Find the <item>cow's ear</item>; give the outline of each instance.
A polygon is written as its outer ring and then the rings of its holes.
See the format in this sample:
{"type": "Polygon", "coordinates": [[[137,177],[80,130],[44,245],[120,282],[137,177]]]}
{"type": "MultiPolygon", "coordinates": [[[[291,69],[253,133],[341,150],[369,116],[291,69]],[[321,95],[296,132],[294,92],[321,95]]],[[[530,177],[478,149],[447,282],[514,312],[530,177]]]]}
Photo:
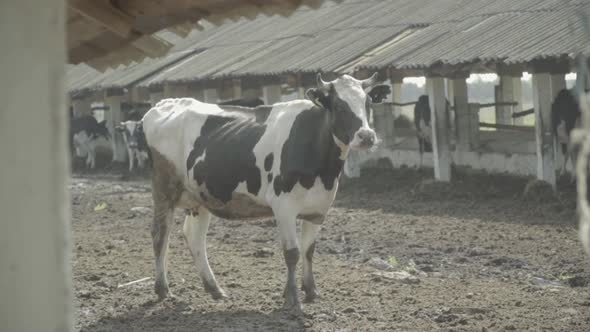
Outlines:
{"type": "Polygon", "coordinates": [[[383,102],[391,92],[391,87],[388,85],[378,85],[374,87],[368,92],[368,94],[371,99],[372,103],[377,104],[379,104],[383,102]]]}
{"type": "Polygon", "coordinates": [[[314,88],[311,88],[306,91],[306,97],[310,100],[316,105],[322,108],[329,109],[328,101],[328,97],[325,94],[325,93],[318,89],[314,88]]]}

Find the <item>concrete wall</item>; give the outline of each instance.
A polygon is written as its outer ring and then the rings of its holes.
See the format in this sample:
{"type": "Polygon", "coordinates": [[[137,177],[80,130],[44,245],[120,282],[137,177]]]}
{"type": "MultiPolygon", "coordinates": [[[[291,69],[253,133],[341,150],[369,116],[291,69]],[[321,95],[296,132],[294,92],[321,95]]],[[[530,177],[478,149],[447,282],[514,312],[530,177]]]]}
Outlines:
{"type": "Polygon", "coordinates": [[[0,2],[0,39],[3,51],[0,66],[2,77],[0,89],[0,153],[2,160],[0,171],[0,208],[2,212],[0,238],[0,330],[4,332],[73,331],[73,313],[70,262],[70,208],[67,182],[69,171],[67,113],[64,81],[65,71],[65,4],[63,0],[21,0],[0,2]]]}

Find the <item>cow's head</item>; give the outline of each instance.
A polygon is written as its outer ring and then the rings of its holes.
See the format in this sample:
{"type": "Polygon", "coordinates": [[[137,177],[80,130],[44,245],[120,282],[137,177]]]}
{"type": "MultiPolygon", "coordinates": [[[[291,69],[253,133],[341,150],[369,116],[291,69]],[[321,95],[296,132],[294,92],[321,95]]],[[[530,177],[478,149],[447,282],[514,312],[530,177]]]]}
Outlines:
{"type": "Polygon", "coordinates": [[[115,128],[123,135],[126,146],[130,149],[136,149],[140,148],[145,139],[145,135],[143,131],[142,121],[133,121],[129,121],[121,122],[121,124],[115,128]]]}
{"type": "Polygon", "coordinates": [[[333,81],[326,82],[321,78],[321,74],[317,74],[317,88],[308,90],[306,94],[309,99],[319,106],[331,113],[332,125],[332,133],[336,142],[339,146],[346,147],[356,150],[365,150],[370,148],[378,142],[378,140],[374,130],[369,127],[367,115],[372,103],[371,98],[366,91],[375,87],[377,73],[367,79],[363,80],[358,80],[348,75],[344,75],[333,81]]]}

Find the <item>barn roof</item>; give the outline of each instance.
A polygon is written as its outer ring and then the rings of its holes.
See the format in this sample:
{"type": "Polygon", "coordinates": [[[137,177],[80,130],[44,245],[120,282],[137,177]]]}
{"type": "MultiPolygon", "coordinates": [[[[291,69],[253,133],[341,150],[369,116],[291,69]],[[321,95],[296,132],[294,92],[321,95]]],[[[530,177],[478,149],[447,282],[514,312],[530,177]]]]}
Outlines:
{"type": "MultiPolygon", "coordinates": [[[[403,0],[346,0],[338,4],[327,2],[313,11],[303,7],[293,12],[289,18],[277,16],[263,17],[253,20],[242,19],[219,26],[207,25],[203,31],[191,33],[185,41],[165,56],[154,61],[146,61],[122,71],[146,73],[157,64],[161,66],[139,82],[140,87],[170,82],[184,82],[219,78],[313,72],[350,72],[360,68],[382,69],[387,68],[424,70],[442,64],[454,66],[485,62],[512,64],[522,64],[541,59],[572,59],[581,45],[589,45],[576,15],[581,9],[589,10],[588,2],[583,0],[403,0]],[[194,52],[179,60],[177,55],[194,52]]],[[[103,78],[102,85],[127,83],[133,80],[122,80],[116,75],[103,78]]],[[[126,77],[142,76],[126,73],[126,77]]]]}
{"type": "Polygon", "coordinates": [[[68,61],[72,64],[86,63],[100,70],[119,65],[142,61],[147,57],[155,57],[162,56],[174,46],[166,40],[153,35],[164,28],[183,37],[195,27],[201,28],[201,24],[206,21],[217,25],[222,24],[225,19],[235,19],[245,17],[251,19],[259,14],[288,16],[301,5],[317,7],[323,0],[226,0],[220,1],[198,0],[67,0],[67,35],[68,61]]]}

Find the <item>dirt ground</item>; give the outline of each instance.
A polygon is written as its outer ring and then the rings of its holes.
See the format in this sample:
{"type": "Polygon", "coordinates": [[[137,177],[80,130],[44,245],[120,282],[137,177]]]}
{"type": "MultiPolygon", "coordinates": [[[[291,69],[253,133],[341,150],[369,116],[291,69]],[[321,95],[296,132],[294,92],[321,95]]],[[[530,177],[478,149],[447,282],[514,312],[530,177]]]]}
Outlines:
{"type": "Polygon", "coordinates": [[[204,290],[182,235],[183,211],[177,211],[170,245],[169,276],[175,299],[157,302],[153,289],[153,258],[150,233],[151,205],[149,181],[142,177],[124,178],[110,174],[74,174],[70,185],[73,204],[74,253],[72,258],[75,287],[77,329],[83,331],[590,331],[590,258],[585,256],[577,236],[573,187],[564,186],[556,196],[533,184],[527,187],[527,179],[458,172],[452,185],[433,183],[429,171],[402,169],[365,171],[359,179],[343,179],[335,204],[322,228],[314,259],[315,276],[322,298],[314,303],[305,303],[302,317],[281,310],[286,270],[277,239],[277,231],[271,220],[248,222],[216,220],[211,224],[208,240],[210,262],[220,284],[231,296],[225,301],[213,301],[204,290]],[[147,277],[151,279],[126,286],[119,285],[147,277]]]}

